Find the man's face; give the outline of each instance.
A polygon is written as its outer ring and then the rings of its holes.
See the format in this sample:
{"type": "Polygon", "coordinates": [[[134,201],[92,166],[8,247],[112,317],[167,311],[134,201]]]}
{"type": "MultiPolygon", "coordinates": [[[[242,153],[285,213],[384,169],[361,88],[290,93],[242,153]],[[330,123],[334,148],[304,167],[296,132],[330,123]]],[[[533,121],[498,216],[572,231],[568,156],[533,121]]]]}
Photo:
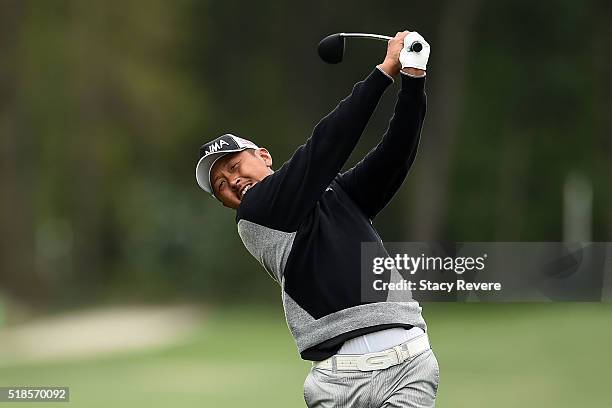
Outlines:
{"type": "Polygon", "coordinates": [[[238,208],[245,193],[254,185],[272,173],[272,159],[268,151],[262,147],[258,149],[250,149],[239,152],[228,154],[217,160],[211,170],[210,177],[211,183],[215,197],[222,202],[224,206],[234,209],[238,208]]]}

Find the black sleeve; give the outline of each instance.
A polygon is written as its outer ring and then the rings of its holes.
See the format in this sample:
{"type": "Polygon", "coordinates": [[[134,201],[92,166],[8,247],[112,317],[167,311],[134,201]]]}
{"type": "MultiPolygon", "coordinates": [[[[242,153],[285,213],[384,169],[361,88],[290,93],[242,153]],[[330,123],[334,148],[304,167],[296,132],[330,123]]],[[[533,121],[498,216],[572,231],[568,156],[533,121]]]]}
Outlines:
{"type": "Polygon", "coordinates": [[[371,151],[356,165],[341,175],[338,181],[345,190],[363,211],[368,218],[372,219],[386,206],[403,182],[416,156],[422,126],[426,110],[425,78],[415,78],[402,74],[402,83],[394,113],[387,130],[379,144],[371,151]]]}
{"type": "Polygon", "coordinates": [[[298,148],[289,161],[273,174],[267,177],[249,191],[242,203],[237,214],[238,218],[257,218],[260,223],[284,230],[295,229],[320,198],[322,194],[340,171],[356,145],[385,90],[393,81],[378,69],[374,69],[366,79],[355,84],[351,94],[340,102],[338,106],[318,123],[306,143],[298,148]]]}

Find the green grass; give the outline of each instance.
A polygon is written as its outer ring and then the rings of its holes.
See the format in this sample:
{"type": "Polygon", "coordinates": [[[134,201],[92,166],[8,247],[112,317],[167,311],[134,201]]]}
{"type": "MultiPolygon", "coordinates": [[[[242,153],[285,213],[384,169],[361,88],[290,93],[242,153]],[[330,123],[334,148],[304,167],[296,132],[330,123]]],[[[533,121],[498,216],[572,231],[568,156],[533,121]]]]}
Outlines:
{"type": "MultiPolygon", "coordinates": [[[[551,304],[529,305],[497,304],[424,304],[424,314],[428,323],[431,341],[441,366],[441,379],[437,407],[555,407],[612,407],[612,304],[551,304]]],[[[197,335],[186,344],[155,352],[117,355],[94,360],[33,365],[20,365],[0,368],[0,385],[42,385],[69,386],[71,402],[52,406],[89,407],[303,407],[302,385],[310,364],[300,360],[282,315],[276,310],[246,307],[241,310],[212,309],[197,335]]],[[[40,407],[40,404],[20,403],[16,407],[40,407]]],[[[9,403],[0,403],[0,408],[9,407],[9,403]]]]}

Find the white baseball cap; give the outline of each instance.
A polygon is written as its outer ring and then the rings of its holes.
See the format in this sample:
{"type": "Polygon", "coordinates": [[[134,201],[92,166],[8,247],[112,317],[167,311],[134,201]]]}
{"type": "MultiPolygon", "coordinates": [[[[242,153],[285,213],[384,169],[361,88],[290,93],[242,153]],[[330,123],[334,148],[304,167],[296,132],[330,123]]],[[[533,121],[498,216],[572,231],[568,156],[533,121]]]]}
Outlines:
{"type": "Polygon", "coordinates": [[[210,171],[217,160],[230,153],[242,151],[248,149],[258,149],[257,145],[250,141],[228,133],[221,136],[201,146],[200,151],[200,157],[196,167],[196,179],[199,186],[204,190],[214,195],[210,179],[210,171]]]}

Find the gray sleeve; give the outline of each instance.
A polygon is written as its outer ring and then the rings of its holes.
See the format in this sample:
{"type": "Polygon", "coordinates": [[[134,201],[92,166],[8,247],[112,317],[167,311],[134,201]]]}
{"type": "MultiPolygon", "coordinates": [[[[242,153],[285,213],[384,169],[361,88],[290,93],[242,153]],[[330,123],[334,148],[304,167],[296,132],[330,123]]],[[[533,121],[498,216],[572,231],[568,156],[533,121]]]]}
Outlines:
{"type": "Polygon", "coordinates": [[[247,220],[242,219],[238,223],[238,232],[244,245],[254,258],[258,260],[274,280],[280,283],[285,266],[295,238],[296,232],[285,232],[266,227],[247,220]]]}

